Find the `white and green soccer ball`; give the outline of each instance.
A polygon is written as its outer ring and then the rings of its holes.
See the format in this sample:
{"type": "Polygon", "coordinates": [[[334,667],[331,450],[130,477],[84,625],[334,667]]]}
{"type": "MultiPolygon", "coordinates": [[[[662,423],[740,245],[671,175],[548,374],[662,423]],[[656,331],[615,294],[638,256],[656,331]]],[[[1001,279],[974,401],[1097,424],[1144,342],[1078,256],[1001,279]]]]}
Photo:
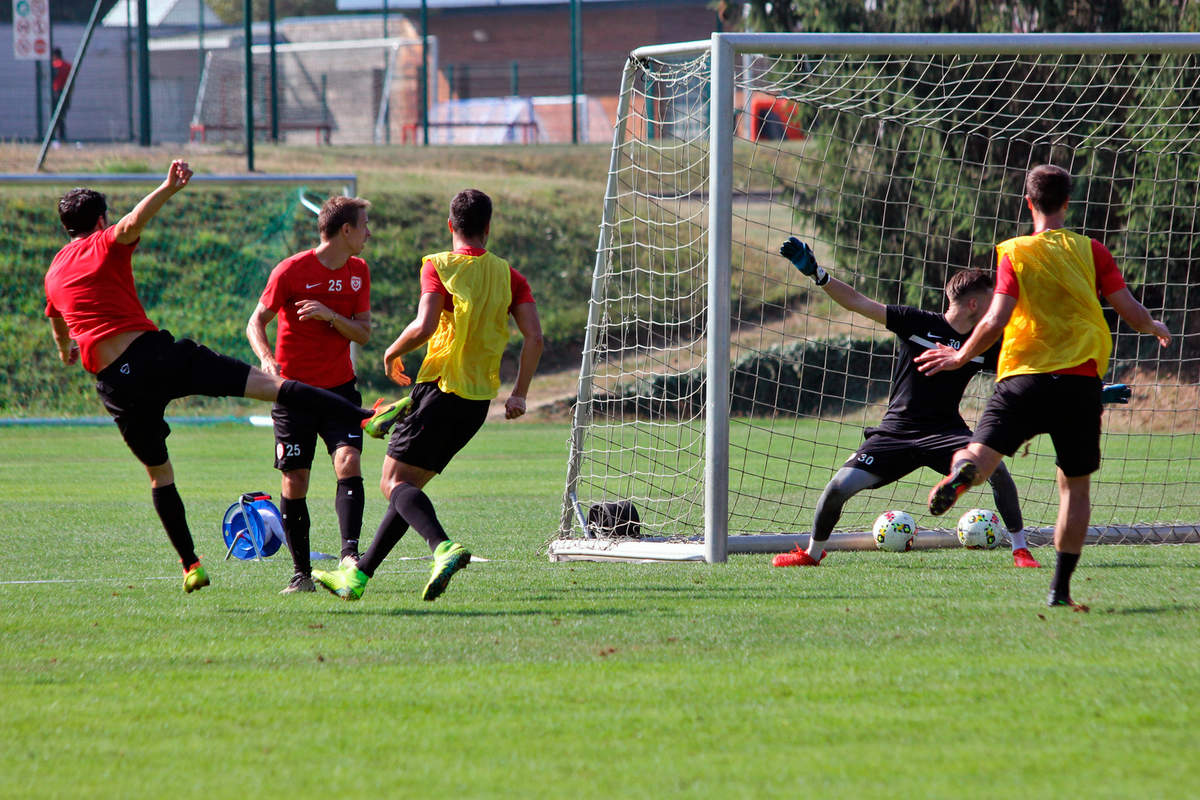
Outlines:
{"type": "Polygon", "coordinates": [[[914,518],[909,514],[902,511],[891,510],[883,513],[874,522],[872,533],[876,546],[880,549],[893,552],[904,552],[912,549],[917,527],[914,518]]]}
{"type": "Polygon", "coordinates": [[[968,549],[992,549],[1000,543],[1002,538],[1002,530],[1001,519],[994,511],[976,508],[968,511],[960,517],[956,530],[957,536],[961,544],[968,549]]]}

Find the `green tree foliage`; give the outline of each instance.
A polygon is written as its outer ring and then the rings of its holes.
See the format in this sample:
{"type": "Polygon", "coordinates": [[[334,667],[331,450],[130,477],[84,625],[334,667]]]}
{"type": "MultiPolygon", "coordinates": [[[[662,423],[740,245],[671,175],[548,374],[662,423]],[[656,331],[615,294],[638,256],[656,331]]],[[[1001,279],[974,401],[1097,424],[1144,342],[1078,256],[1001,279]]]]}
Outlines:
{"type": "MultiPolygon", "coordinates": [[[[991,267],[994,241],[1022,232],[1014,221],[1028,219],[1021,202],[1021,182],[1030,163],[1062,163],[1078,176],[1070,220],[1072,227],[1110,244],[1132,288],[1150,308],[1161,309],[1170,328],[1183,330],[1185,309],[1197,308],[1200,292],[1188,285],[1189,265],[1200,262],[1200,224],[1191,206],[1200,194],[1200,153],[1171,141],[1195,136],[1180,108],[1200,108],[1200,88],[1173,83],[1194,72],[1157,72],[1129,66],[1100,68],[1097,58],[1058,64],[1048,61],[1015,70],[1004,59],[971,61],[948,58],[913,61],[864,60],[841,91],[808,108],[810,137],[828,162],[848,165],[836,196],[814,197],[820,190],[797,183],[783,187],[794,194],[797,207],[814,209],[817,231],[835,244],[839,259],[905,287],[905,302],[937,308],[948,265],[991,267]],[[829,115],[828,110],[870,80],[889,90],[855,96],[856,114],[829,115]],[[1112,109],[1062,131],[1051,127],[1080,113],[1079,108],[1112,109]],[[998,130],[1003,120],[1019,121],[1020,132],[998,130]]],[[[823,32],[998,32],[1159,31],[1200,29],[1200,8],[1195,3],[1136,0],[1116,4],[1058,1],[991,3],[968,1],[877,0],[871,4],[816,0],[796,0],[790,3],[749,2],[744,24],[754,29],[823,32]]],[[[1117,357],[1134,357],[1156,343],[1123,337],[1117,357]]],[[[1147,61],[1197,69],[1197,58],[1162,55],[1147,61]]],[[[1182,342],[1185,356],[1200,355],[1200,345],[1182,342]]],[[[805,69],[788,66],[803,81],[805,69]]]]}

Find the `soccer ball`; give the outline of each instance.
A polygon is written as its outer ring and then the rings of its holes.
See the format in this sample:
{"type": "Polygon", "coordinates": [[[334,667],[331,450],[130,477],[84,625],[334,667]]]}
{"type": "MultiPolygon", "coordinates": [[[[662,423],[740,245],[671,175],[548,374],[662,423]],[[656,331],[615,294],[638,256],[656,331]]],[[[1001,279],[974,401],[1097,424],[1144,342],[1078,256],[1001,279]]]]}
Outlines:
{"type": "Polygon", "coordinates": [[[873,539],[879,549],[895,552],[904,552],[912,549],[914,538],[917,531],[917,527],[912,516],[906,512],[893,510],[884,512],[875,520],[872,531],[873,539]]]}
{"type": "Polygon", "coordinates": [[[984,509],[971,509],[962,515],[957,525],[956,531],[958,539],[963,546],[969,549],[991,549],[997,546],[1001,540],[1001,520],[995,512],[984,509]]]}

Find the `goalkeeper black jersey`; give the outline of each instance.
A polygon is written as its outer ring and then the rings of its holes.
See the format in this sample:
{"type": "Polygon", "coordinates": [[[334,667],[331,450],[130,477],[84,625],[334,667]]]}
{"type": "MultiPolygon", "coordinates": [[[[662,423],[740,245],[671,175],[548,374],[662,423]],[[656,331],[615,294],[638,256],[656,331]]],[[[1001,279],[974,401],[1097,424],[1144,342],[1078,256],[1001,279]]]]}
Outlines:
{"type": "Polygon", "coordinates": [[[947,321],[945,315],[900,305],[887,305],[886,310],[886,327],[898,336],[897,352],[892,371],[892,382],[888,408],[879,426],[881,430],[902,434],[925,434],[967,429],[959,410],[959,405],[970,379],[983,368],[994,372],[1000,347],[999,341],[982,355],[960,369],[943,371],[930,376],[919,372],[913,359],[923,351],[941,344],[959,349],[972,332],[958,333],[947,321]]]}

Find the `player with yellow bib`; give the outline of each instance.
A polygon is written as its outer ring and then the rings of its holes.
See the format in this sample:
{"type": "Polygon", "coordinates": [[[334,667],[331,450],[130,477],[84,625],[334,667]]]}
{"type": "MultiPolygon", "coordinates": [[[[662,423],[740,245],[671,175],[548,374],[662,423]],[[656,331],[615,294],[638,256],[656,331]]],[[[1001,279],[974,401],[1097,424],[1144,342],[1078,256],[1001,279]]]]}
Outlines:
{"type": "Polygon", "coordinates": [[[997,385],[977,425],[971,443],[954,454],[951,473],[930,492],[929,509],[934,515],[946,512],[966,489],[987,479],[1005,455],[1012,456],[1025,441],[1048,432],[1055,448],[1060,504],[1054,535],[1056,566],[1047,605],[1087,609],[1071,600],[1070,580],[1080,556],[1090,520],[1090,475],[1100,467],[1102,382],[1112,348],[1112,336],[1099,304],[1101,295],[1134,330],[1156,336],[1164,348],[1170,343],[1170,331],[1131,295],[1111,254],[1102,243],[1064,228],[1072,176],[1059,166],[1043,165],[1032,169],[1025,180],[1025,201],[1033,216],[1034,233],[1010,239],[997,245],[997,283],[991,306],[959,351],[941,346],[924,352],[914,360],[926,375],[961,367],[1004,335],[997,368],[997,385]]]}
{"type": "MultiPolygon", "coordinates": [[[[448,225],[452,236],[453,249],[424,257],[421,272],[421,294],[417,316],[385,351],[384,364],[390,379],[403,386],[411,382],[404,372],[402,356],[427,344],[427,351],[410,397],[395,406],[396,412],[375,417],[394,422],[379,485],[389,504],[372,543],[355,564],[328,572],[313,571],[314,580],[344,599],[359,600],[370,577],[411,525],[433,550],[434,562],[422,599],[433,600],[443,593],[453,575],[469,563],[472,555],[462,544],[449,540],[423,488],[481,428],[500,385],[499,366],[509,336],[508,321],[510,314],[524,337],[514,387],[504,406],[507,420],[525,414],[527,392],[543,348],[540,322],[528,281],[507,262],[486,250],[492,212],[490,197],[472,188],[453,197],[448,225]]],[[[381,437],[387,429],[382,425],[367,426],[367,433],[381,437]]]]}

